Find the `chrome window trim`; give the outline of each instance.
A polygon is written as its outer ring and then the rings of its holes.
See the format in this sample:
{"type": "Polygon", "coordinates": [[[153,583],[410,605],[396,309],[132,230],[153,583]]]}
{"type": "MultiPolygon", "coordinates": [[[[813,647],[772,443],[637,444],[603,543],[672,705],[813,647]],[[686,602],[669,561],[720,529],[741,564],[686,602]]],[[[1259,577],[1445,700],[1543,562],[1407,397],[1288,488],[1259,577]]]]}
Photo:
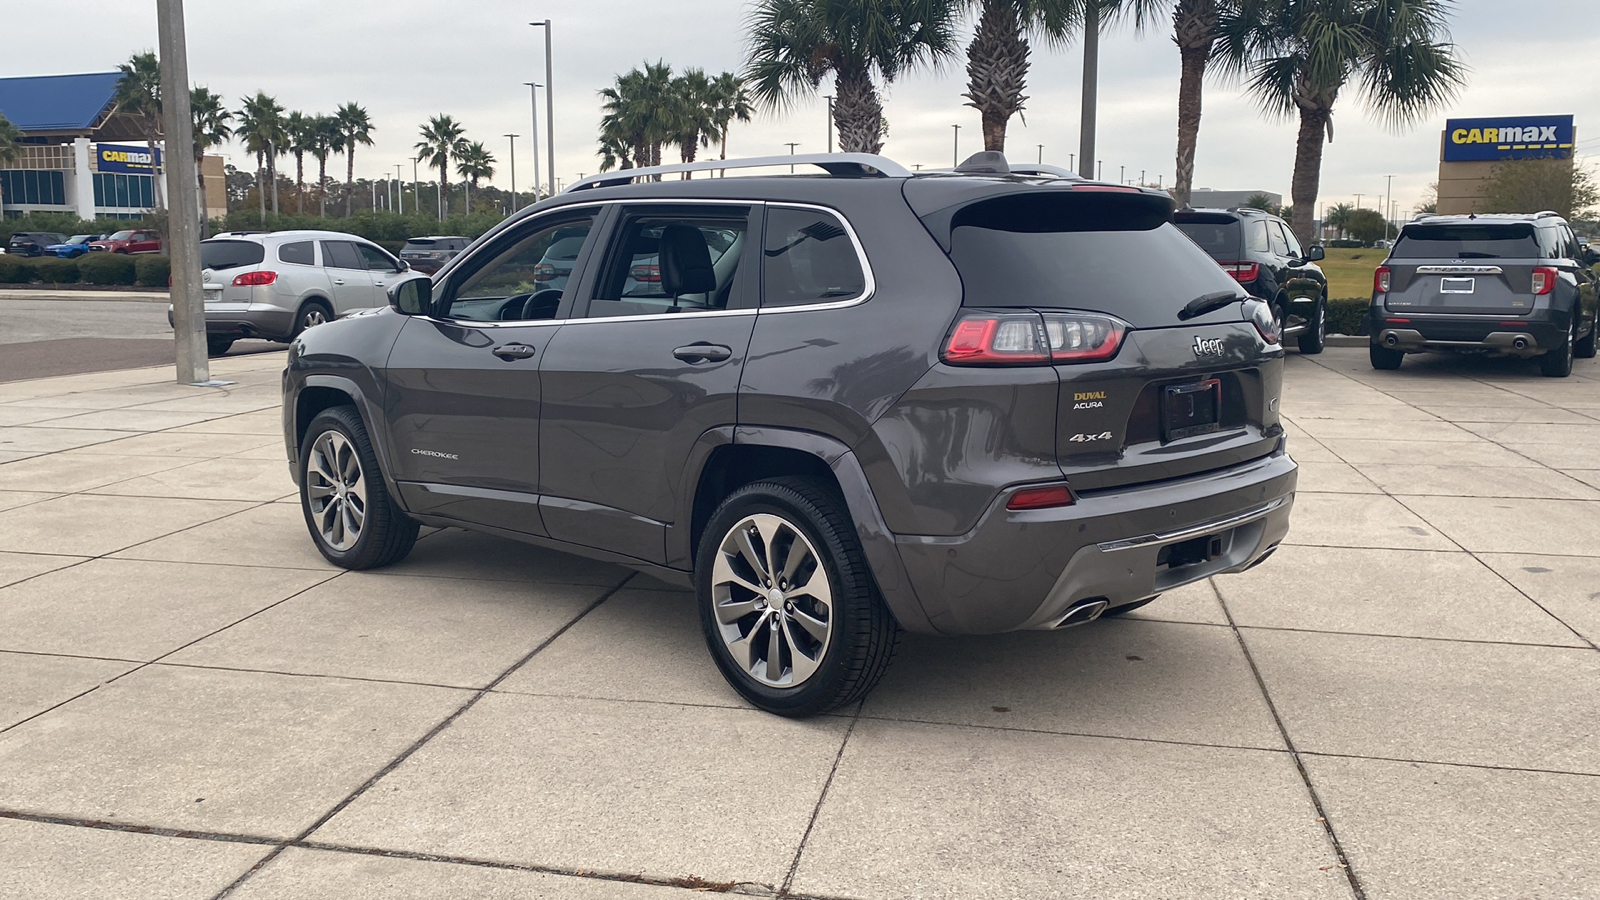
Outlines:
{"type": "Polygon", "coordinates": [[[763,303],[759,308],[760,314],[776,314],[846,308],[865,303],[875,295],[876,285],[875,276],[862,244],[850,220],[839,210],[818,204],[775,201],[765,204],[769,210],[776,208],[807,209],[824,212],[832,216],[843,225],[854,247],[865,281],[863,292],[854,298],[788,306],[767,306],[763,303]]]}

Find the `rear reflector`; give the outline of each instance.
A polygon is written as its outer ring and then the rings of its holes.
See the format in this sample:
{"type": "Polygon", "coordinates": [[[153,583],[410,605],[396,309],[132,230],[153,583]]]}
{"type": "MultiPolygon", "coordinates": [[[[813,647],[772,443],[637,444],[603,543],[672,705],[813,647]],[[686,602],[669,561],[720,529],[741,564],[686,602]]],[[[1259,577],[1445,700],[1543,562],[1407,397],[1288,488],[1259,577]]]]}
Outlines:
{"type": "Polygon", "coordinates": [[[1259,276],[1259,264],[1250,262],[1220,262],[1219,265],[1232,277],[1239,283],[1250,283],[1256,281],[1259,276]]]}
{"type": "Polygon", "coordinates": [[[1381,266],[1374,271],[1374,291],[1377,293],[1385,293],[1389,292],[1391,284],[1391,271],[1389,267],[1381,266]]]}
{"type": "Polygon", "coordinates": [[[1068,506],[1075,503],[1075,499],[1069,487],[1063,484],[1024,488],[1017,491],[1011,496],[1006,505],[1008,510],[1016,511],[1068,506]]]}
{"type": "Polygon", "coordinates": [[[1026,365],[1074,363],[1107,360],[1116,355],[1128,326],[1119,320],[1104,315],[1088,313],[1015,313],[981,312],[964,316],[955,323],[941,355],[944,362],[954,365],[1026,365]]]}
{"type": "Polygon", "coordinates": [[[1385,320],[1386,324],[1410,324],[1411,319],[1405,318],[1386,318],[1385,320]]]}
{"type": "Polygon", "coordinates": [[[232,282],[233,286],[263,286],[275,283],[277,273],[273,271],[253,271],[240,274],[232,282]]]}
{"type": "Polygon", "coordinates": [[[1532,270],[1532,291],[1534,295],[1542,295],[1550,293],[1553,289],[1557,278],[1557,271],[1553,268],[1540,267],[1532,270]]]}

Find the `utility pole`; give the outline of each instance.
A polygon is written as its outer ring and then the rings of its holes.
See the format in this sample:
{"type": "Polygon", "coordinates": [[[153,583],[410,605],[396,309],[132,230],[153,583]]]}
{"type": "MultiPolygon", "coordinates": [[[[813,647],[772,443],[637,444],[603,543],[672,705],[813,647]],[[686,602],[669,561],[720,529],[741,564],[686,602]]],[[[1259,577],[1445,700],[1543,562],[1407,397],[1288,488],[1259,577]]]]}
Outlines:
{"type": "Polygon", "coordinates": [[[834,145],[833,134],[833,117],[834,95],[825,95],[824,99],[827,101],[827,152],[832,154],[834,145]]]}
{"type": "Polygon", "coordinates": [[[541,85],[529,81],[526,85],[530,87],[532,115],[532,127],[531,140],[533,148],[533,166],[534,202],[536,203],[542,200],[539,150],[537,105],[537,90],[541,85]]]}
{"type": "Polygon", "coordinates": [[[404,213],[404,203],[402,173],[401,165],[396,163],[396,191],[399,207],[398,211],[402,216],[404,213]]]}
{"type": "Polygon", "coordinates": [[[1091,164],[1095,157],[1098,55],[1100,0],[1086,0],[1084,12],[1085,29],[1084,40],[1083,94],[1081,116],[1080,155],[1085,162],[1080,175],[1085,178],[1095,178],[1094,170],[1091,164]]]}
{"type": "MultiPolygon", "coordinates": [[[[546,19],[541,22],[529,23],[534,27],[544,27],[545,33],[546,80],[543,86],[546,90],[547,106],[546,126],[548,150],[547,158],[548,168],[551,178],[551,195],[556,194],[554,173],[556,166],[553,127],[553,93],[552,20],[546,19]]],[[[538,141],[536,135],[533,140],[538,141]]]]}
{"type": "Polygon", "coordinates": [[[199,249],[198,171],[193,152],[193,129],[182,0],[157,0],[159,59],[167,153],[169,217],[168,230],[171,273],[177,383],[184,384],[210,384],[210,379],[199,249]]]}
{"type": "Polygon", "coordinates": [[[1386,175],[1385,227],[1384,238],[1387,241],[1389,237],[1388,231],[1392,217],[1392,209],[1393,205],[1392,192],[1392,182],[1394,175],[1386,175]]]}
{"type": "MultiPolygon", "coordinates": [[[[786,144],[789,148],[791,156],[795,154],[795,150],[799,143],[800,142],[786,142],[786,144]]],[[[793,163],[790,166],[790,174],[794,174],[795,171],[793,163]]]]}
{"type": "Polygon", "coordinates": [[[952,126],[954,130],[953,159],[952,168],[959,166],[959,132],[961,127],[958,123],[952,126]]]}
{"type": "Polygon", "coordinates": [[[510,186],[511,200],[511,204],[513,211],[517,208],[516,184],[515,175],[515,140],[519,135],[512,133],[504,135],[510,139],[510,150],[509,159],[511,188],[510,186]]]}

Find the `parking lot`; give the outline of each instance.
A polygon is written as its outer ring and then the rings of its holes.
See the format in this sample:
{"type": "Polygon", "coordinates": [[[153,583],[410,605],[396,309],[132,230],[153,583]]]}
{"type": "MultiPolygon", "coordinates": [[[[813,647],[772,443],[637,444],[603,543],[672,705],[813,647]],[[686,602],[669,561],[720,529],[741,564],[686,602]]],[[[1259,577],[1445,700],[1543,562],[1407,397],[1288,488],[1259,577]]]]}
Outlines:
{"type": "Polygon", "coordinates": [[[1283,409],[1302,476],[1289,540],[1265,566],[1177,590],[1129,617],[1070,630],[954,640],[912,636],[875,694],[835,715],[794,722],[747,709],[708,662],[691,596],[626,570],[462,531],[429,531],[400,566],[350,574],[326,565],[310,544],[282,458],[277,352],[212,361],[221,389],[174,386],[170,367],[0,383],[0,897],[212,898],[413,897],[686,898],[709,891],[804,897],[1480,898],[1596,896],[1600,868],[1600,362],[1580,359],[1570,379],[1545,379],[1527,362],[1413,356],[1398,372],[1373,372],[1362,347],[1332,347],[1318,358],[1289,354],[1283,409]]]}

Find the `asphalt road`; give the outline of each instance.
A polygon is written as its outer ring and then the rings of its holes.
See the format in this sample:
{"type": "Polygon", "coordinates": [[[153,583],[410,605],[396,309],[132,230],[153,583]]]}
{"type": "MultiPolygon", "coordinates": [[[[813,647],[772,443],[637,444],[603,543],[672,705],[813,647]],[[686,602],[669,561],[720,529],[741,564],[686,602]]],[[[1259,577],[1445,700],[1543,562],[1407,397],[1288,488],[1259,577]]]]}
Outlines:
{"type": "MultiPolygon", "coordinates": [[[[166,303],[141,300],[46,300],[0,292],[0,382],[68,374],[171,364],[174,358],[172,332],[166,320],[166,303]]],[[[238,341],[229,356],[280,349],[282,345],[263,341],[238,341]]]]}

